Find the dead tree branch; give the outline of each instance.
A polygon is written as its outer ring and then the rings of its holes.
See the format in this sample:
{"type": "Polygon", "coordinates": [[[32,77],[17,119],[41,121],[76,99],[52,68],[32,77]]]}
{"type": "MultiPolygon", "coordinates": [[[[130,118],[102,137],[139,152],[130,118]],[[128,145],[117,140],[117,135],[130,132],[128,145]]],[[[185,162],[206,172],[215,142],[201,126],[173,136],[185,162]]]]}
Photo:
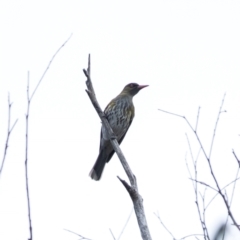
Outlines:
{"type": "Polygon", "coordinates": [[[29,121],[30,109],[30,105],[35,94],[39,86],[50,67],[54,59],[59,52],[71,38],[72,34],[71,34],[69,38],[60,46],[52,57],[39,81],[38,82],[31,95],[30,94],[30,78],[29,73],[28,71],[27,82],[27,110],[25,118],[26,118],[26,124],[25,143],[25,172],[26,190],[27,200],[28,214],[29,230],[30,236],[29,240],[33,240],[32,222],[31,217],[30,197],[29,190],[28,170],[28,150],[29,144],[28,146],[29,138],[29,121]]]}
{"type": "MultiPolygon", "coordinates": [[[[198,183],[199,183],[198,178],[198,174],[197,167],[198,159],[201,151],[201,147],[199,150],[196,159],[194,159],[190,142],[187,133],[186,136],[192,162],[194,169],[194,178],[193,178],[187,162],[187,159],[186,161],[187,169],[188,171],[193,184],[193,187],[195,195],[195,202],[197,209],[197,210],[203,233],[203,236],[205,240],[210,240],[209,233],[208,235],[208,230],[206,224],[205,217],[205,213],[204,211],[202,215],[201,212],[201,210],[199,202],[199,198],[198,183]]],[[[198,113],[195,130],[196,131],[198,123],[200,107],[199,108],[198,113]]]]}
{"type": "Polygon", "coordinates": [[[186,117],[181,115],[170,112],[160,109],[158,110],[178,117],[179,117],[184,119],[190,128],[193,132],[200,146],[205,158],[207,160],[211,175],[214,181],[218,192],[222,198],[228,212],[229,217],[230,217],[233,222],[233,226],[234,224],[240,232],[240,226],[235,219],[230,209],[230,206],[227,199],[225,194],[222,191],[220,187],[216,177],[213,171],[212,165],[211,162],[211,155],[215,138],[218,124],[220,117],[221,113],[225,112],[227,112],[222,110],[226,94],[224,94],[218,114],[214,129],[211,144],[209,154],[207,154],[198,134],[194,128],[192,126],[186,117]]]}
{"type": "Polygon", "coordinates": [[[96,98],[96,96],[91,79],[91,67],[90,56],[89,54],[88,61],[88,66],[87,70],[83,69],[83,71],[87,79],[86,83],[87,89],[86,91],[91,101],[101,120],[108,133],[109,139],[113,147],[113,148],[121,162],[124,169],[129,179],[131,185],[130,185],[125,181],[121,179],[118,177],[119,179],[125,187],[130,195],[134,206],[135,212],[140,230],[141,231],[142,239],[146,240],[150,240],[151,238],[146,219],[143,204],[143,200],[138,191],[137,183],[136,178],[132,172],[129,165],[126,160],[120,148],[112,129],[101,108],[96,98]]]}

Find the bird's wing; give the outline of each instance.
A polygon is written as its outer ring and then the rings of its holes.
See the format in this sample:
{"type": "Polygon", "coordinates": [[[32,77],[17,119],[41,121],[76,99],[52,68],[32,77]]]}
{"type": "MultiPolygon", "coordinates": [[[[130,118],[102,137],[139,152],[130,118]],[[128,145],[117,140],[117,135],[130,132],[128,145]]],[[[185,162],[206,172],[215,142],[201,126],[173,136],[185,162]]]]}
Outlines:
{"type": "MultiPolygon", "coordinates": [[[[128,128],[126,130],[122,137],[118,140],[119,145],[120,145],[124,138],[128,130],[131,125],[133,118],[134,117],[131,117],[128,128]]],[[[113,155],[115,151],[113,150],[112,150],[109,155],[108,158],[107,162],[109,162],[113,155]]]]}

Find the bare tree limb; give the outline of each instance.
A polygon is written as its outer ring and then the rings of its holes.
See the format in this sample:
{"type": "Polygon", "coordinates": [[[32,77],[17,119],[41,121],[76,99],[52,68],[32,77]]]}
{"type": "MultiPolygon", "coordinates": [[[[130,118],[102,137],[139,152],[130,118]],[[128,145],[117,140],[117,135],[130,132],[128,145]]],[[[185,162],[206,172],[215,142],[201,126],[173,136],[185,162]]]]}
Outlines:
{"type": "Polygon", "coordinates": [[[132,172],[120,148],[117,140],[115,135],[112,130],[110,125],[103,112],[96,98],[96,96],[91,79],[91,74],[90,69],[91,67],[90,56],[89,54],[88,62],[88,66],[87,70],[83,69],[84,73],[87,78],[86,85],[88,89],[86,91],[91,101],[101,120],[108,133],[108,136],[113,148],[121,162],[122,165],[129,179],[131,186],[123,180],[122,180],[118,177],[129,193],[133,202],[134,207],[140,231],[141,231],[142,239],[146,240],[150,240],[151,238],[146,219],[144,210],[142,197],[140,195],[138,191],[137,183],[136,178],[132,172]]]}
{"type": "Polygon", "coordinates": [[[91,240],[91,239],[83,237],[83,236],[77,233],[67,229],[64,229],[64,230],[76,235],[80,237],[80,240],[91,240]]]}
{"type": "MultiPolygon", "coordinates": [[[[197,156],[195,160],[194,159],[190,142],[187,134],[186,133],[187,143],[188,141],[189,150],[191,154],[192,162],[194,169],[194,179],[193,179],[189,168],[187,163],[187,166],[190,177],[191,181],[192,180],[195,196],[195,202],[197,209],[198,214],[202,229],[204,238],[206,240],[210,240],[210,239],[204,216],[204,212],[202,216],[199,202],[198,182],[198,176],[197,167],[198,159],[201,151],[201,147],[199,150],[197,156]],[[194,183],[195,181],[195,185],[194,183]]],[[[200,108],[199,107],[197,120],[198,122],[200,108]]],[[[195,132],[197,128],[197,122],[196,125],[195,132]]]]}
{"type": "Polygon", "coordinates": [[[170,112],[160,109],[158,110],[175,116],[177,116],[183,118],[186,122],[195,135],[205,157],[208,163],[211,174],[214,181],[216,185],[217,189],[219,193],[222,198],[227,210],[229,215],[233,222],[233,223],[237,228],[240,232],[240,226],[235,219],[230,209],[230,207],[225,195],[224,194],[221,189],[218,182],[213,170],[211,163],[211,155],[214,141],[218,124],[221,112],[222,113],[227,111],[222,111],[222,108],[224,103],[225,95],[227,94],[224,94],[220,108],[218,113],[217,120],[215,124],[215,126],[212,138],[210,150],[208,156],[207,154],[199,137],[199,136],[190,123],[186,117],[181,115],[170,112]]]}
{"type": "Polygon", "coordinates": [[[17,123],[18,119],[17,118],[12,126],[11,125],[11,111],[12,103],[10,101],[10,94],[8,94],[8,120],[7,135],[5,143],[4,153],[3,154],[3,158],[0,169],[0,176],[1,176],[5,161],[7,155],[7,151],[9,146],[9,141],[11,133],[17,123]]]}
{"type": "Polygon", "coordinates": [[[29,240],[33,240],[32,222],[31,215],[30,198],[29,189],[28,170],[28,152],[29,132],[29,124],[30,106],[31,102],[39,86],[50,67],[54,59],[59,52],[71,38],[72,34],[71,34],[69,38],[59,47],[52,57],[44,72],[33,91],[31,95],[30,92],[30,76],[28,71],[27,82],[27,112],[25,118],[26,116],[26,125],[25,144],[25,174],[26,188],[27,202],[28,212],[29,232],[30,236],[29,240]]]}

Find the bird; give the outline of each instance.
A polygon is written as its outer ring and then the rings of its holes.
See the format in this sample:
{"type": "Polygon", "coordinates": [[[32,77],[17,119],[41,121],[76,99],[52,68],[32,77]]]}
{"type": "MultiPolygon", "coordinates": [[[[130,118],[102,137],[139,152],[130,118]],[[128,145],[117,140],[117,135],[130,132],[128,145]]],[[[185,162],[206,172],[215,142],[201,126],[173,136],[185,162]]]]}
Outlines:
{"type": "MultiPolygon", "coordinates": [[[[133,103],[133,97],[142,89],[149,85],[140,85],[136,83],[128,83],[123,89],[119,95],[110,101],[110,102],[106,107],[104,111],[105,116],[109,123],[119,144],[120,145],[124,138],[133,120],[135,113],[135,109],[133,103]]],[[[109,139],[107,131],[103,124],[101,128],[100,141],[100,145],[99,154],[95,163],[89,174],[92,179],[98,181],[101,177],[106,163],[110,161],[114,153],[115,152],[109,139]]]]}

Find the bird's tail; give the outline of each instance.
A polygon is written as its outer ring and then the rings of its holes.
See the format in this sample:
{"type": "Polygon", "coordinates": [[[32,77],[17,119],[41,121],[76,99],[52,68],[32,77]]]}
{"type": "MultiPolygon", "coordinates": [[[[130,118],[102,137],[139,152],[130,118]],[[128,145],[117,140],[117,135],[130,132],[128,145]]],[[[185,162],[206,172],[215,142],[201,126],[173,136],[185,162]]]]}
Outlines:
{"type": "Polygon", "coordinates": [[[108,158],[107,154],[106,156],[106,151],[100,151],[99,155],[92,169],[89,174],[89,176],[93,179],[97,181],[100,180],[101,176],[105,166],[106,162],[108,158]]]}

